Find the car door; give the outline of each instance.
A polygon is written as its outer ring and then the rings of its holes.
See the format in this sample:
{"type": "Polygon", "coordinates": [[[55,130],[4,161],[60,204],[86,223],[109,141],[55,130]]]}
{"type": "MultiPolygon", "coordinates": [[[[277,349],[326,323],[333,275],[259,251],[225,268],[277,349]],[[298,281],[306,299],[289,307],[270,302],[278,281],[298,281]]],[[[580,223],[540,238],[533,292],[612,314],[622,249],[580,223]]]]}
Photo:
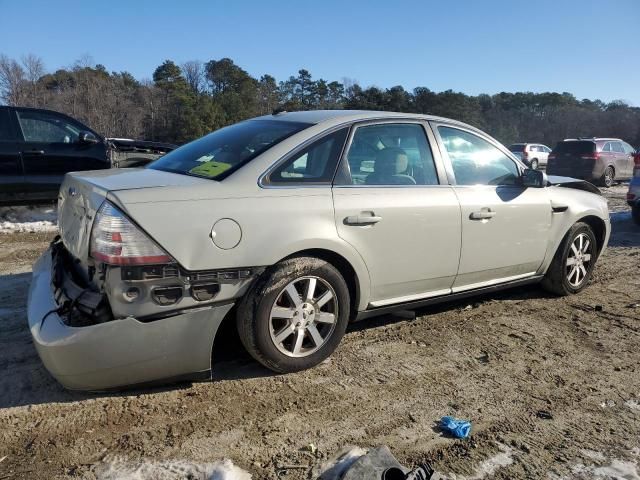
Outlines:
{"type": "Polygon", "coordinates": [[[357,250],[367,265],[371,281],[370,306],[375,307],[411,301],[449,293],[457,272],[460,249],[460,206],[451,186],[446,183],[446,175],[439,156],[432,151],[433,135],[425,122],[397,121],[359,123],[352,130],[333,189],[335,220],[338,235],[357,250]]]}
{"type": "Polygon", "coordinates": [[[546,166],[546,165],[548,161],[548,156],[551,150],[547,147],[544,145],[540,145],[538,146],[540,154],[539,155],[540,165],[546,166]]]}
{"type": "Polygon", "coordinates": [[[617,173],[616,177],[620,179],[626,179],[632,176],[632,160],[630,157],[630,155],[625,152],[622,142],[618,141],[614,141],[612,144],[612,150],[614,154],[614,164],[617,173]]]}
{"type": "Polygon", "coordinates": [[[20,146],[17,140],[17,133],[14,120],[14,113],[10,108],[4,107],[0,107],[0,202],[13,202],[23,200],[25,186],[24,177],[20,156],[20,146]]]}
{"type": "Polygon", "coordinates": [[[17,109],[18,126],[23,140],[21,154],[25,177],[27,197],[32,200],[43,200],[56,199],[60,185],[65,174],[74,171],[101,169],[110,167],[110,163],[107,159],[106,146],[100,137],[90,131],[83,125],[63,115],[48,111],[28,109],[17,109]],[[80,141],[80,133],[86,131],[92,133],[98,141],[94,143],[80,141]]]}
{"type": "Polygon", "coordinates": [[[453,125],[436,123],[432,125],[436,132],[440,149],[444,156],[453,187],[461,206],[462,228],[462,243],[459,269],[453,288],[454,292],[525,278],[535,275],[545,256],[552,213],[548,192],[546,188],[526,188],[521,185],[521,168],[507,153],[506,149],[493,140],[476,131],[453,125]]]}
{"type": "Polygon", "coordinates": [[[625,142],[622,142],[622,147],[623,147],[626,158],[628,169],[628,176],[632,178],[635,165],[635,155],[636,151],[632,146],[625,142]]]}

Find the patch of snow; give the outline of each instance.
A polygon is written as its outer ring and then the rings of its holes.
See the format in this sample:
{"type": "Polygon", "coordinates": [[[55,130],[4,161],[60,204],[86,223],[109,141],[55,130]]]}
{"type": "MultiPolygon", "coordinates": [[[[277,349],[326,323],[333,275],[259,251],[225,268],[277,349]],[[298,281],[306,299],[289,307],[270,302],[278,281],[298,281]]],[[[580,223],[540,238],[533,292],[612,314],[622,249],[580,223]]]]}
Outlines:
{"type": "Polygon", "coordinates": [[[343,450],[331,460],[328,461],[321,466],[318,473],[313,478],[317,477],[329,479],[340,478],[344,472],[346,472],[356,460],[367,454],[367,450],[357,447],[346,449],[343,450]]]}
{"type": "Polygon", "coordinates": [[[221,462],[198,464],[179,460],[158,462],[154,461],[135,463],[120,459],[116,459],[105,464],[97,469],[97,479],[102,480],[180,480],[187,478],[194,480],[251,480],[251,475],[233,464],[230,460],[226,459],[221,462]]]}
{"type": "Polygon", "coordinates": [[[605,457],[603,453],[591,450],[586,449],[582,449],[581,452],[584,456],[593,460],[598,461],[605,461],[605,457]]]}
{"type": "Polygon", "coordinates": [[[636,400],[630,400],[632,399],[625,401],[624,405],[629,408],[633,410],[640,410],[640,402],[639,402],[636,400]]]}
{"type": "Polygon", "coordinates": [[[640,480],[640,476],[637,469],[637,463],[614,459],[609,466],[594,466],[596,465],[587,466],[580,464],[575,465],[572,469],[573,474],[578,475],[582,478],[586,477],[586,478],[614,480],[640,480]]]}
{"type": "Polygon", "coordinates": [[[39,206],[18,206],[0,207],[0,233],[27,232],[52,232],[57,230],[57,207],[54,205],[41,205],[39,206]]]}
{"type": "Polygon", "coordinates": [[[474,471],[473,475],[469,477],[452,474],[449,476],[442,476],[439,478],[454,480],[480,480],[493,475],[499,469],[512,464],[515,451],[506,445],[498,442],[499,453],[482,462],[474,471]]]}

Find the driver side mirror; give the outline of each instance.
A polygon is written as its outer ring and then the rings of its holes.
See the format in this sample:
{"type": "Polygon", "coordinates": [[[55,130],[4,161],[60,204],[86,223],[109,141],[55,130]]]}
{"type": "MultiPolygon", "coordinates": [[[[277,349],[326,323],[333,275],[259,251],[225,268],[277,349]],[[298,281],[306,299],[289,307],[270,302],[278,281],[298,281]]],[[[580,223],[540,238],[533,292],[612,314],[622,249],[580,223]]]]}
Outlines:
{"type": "Polygon", "coordinates": [[[522,184],[524,187],[541,188],[545,187],[547,184],[547,178],[545,173],[539,170],[527,169],[523,173],[521,178],[522,180],[522,184]]]}
{"type": "Polygon", "coordinates": [[[98,139],[93,133],[85,131],[83,131],[79,133],[78,142],[82,144],[96,144],[100,141],[98,139]]]}

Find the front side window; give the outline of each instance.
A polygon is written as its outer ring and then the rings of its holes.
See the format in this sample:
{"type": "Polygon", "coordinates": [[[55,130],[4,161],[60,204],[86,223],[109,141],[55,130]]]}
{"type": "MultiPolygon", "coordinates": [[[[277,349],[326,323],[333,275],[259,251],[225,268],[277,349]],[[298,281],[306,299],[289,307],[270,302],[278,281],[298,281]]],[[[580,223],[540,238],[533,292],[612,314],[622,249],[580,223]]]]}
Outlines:
{"type": "Polygon", "coordinates": [[[208,135],[178,148],[151,163],[147,168],[217,180],[221,180],[262,153],[294,134],[310,126],[310,124],[275,120],[249,120],[220,129],[208,135]]]}
{"type": "Polygon", "coordinates": [[[452,166],[456,180],[457,185],[516,185],[520,175],[516,164],[496,147],[487,141],[471,133],[451,127],[439,126],[438,130],[452,166]]]}
{"type": "Polygon", "coordinates": [[[354,135],[346,157],[350,172],[350,180],[346,182],[355,185],[438,185],[438,178],[432,154],[424,129],[420,124],[379,124],[358,127],[354,135]]]}
{"type": "Polygon", "coordinates": [[[63,117],[46,112],[32,111],[17,111],[19,123],[24,137],[25,142],[50,143],[76,143],[79,137],[79,133],[84,129],[78,124],[72,123],[63,117]]]}
{"type": "Polygon", "coordinates": [[[313,143],[287,160],[273,171],[267,179],[267,184],[327,184],[331,183],[349,128],[343,128],[313,143]]]}

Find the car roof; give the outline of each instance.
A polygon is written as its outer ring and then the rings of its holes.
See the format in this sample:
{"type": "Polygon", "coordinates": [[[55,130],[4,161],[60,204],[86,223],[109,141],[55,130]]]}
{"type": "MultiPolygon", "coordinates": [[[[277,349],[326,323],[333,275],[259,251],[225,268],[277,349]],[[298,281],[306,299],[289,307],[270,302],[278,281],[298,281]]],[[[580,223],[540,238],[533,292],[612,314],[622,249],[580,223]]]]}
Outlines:
{"type": "Polygon", "coordinates": [[[359,121],[392,119],[396,118],[432,121],[438,121],[455,124],[479,131],[477,128],[459,121],[442,117],[422,114],[382,111],[354,110],[310,110],[308,111],[282,112],[257,117],[256,120],[276,120],[314,124],[326,124],[329,126],[359,121]]]}

